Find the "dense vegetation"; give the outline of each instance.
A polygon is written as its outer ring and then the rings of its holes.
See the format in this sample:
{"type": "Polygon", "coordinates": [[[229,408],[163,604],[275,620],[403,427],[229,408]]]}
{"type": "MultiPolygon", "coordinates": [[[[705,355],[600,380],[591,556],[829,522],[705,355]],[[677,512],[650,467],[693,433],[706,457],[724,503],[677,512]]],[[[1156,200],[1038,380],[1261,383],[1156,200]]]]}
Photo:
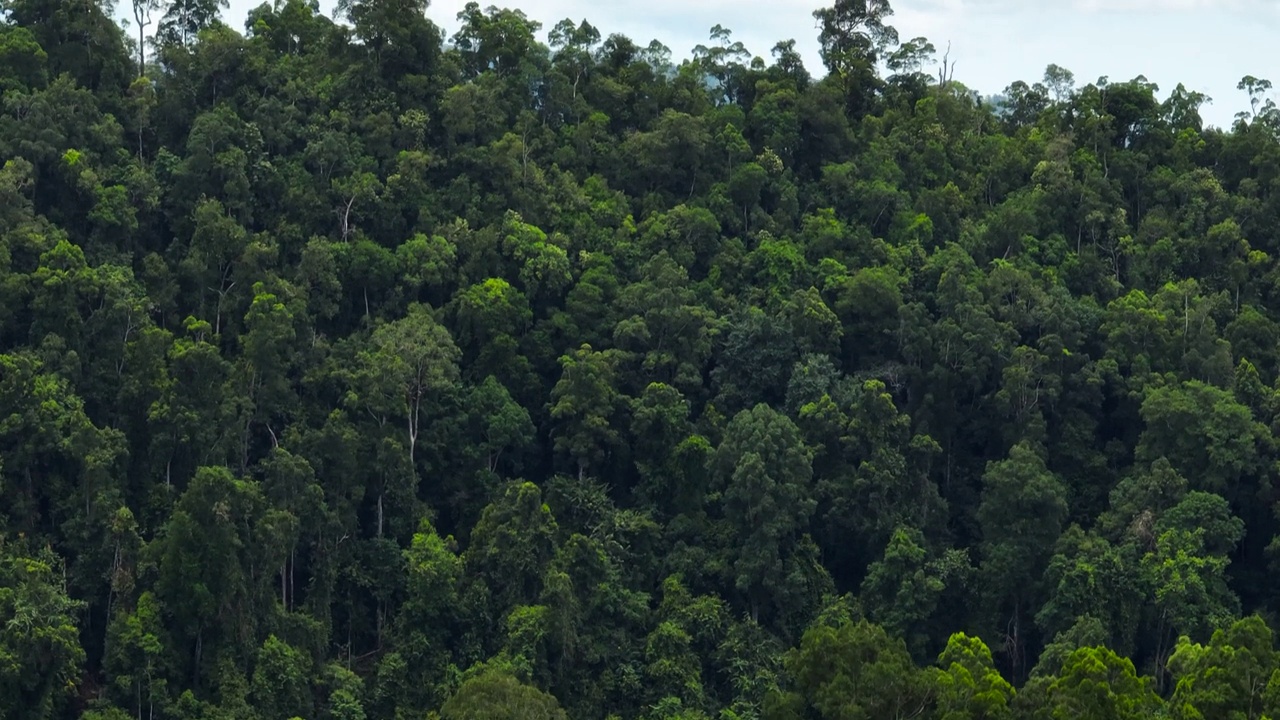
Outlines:
{"type": "Polygon", "coordinates": [[[925,39],[899,41],[885,0],[843,0],[816,13],[826,73],[811,76],[789,41],[755,59],[719,25],[688,61],[572,20],[542,31],[520,11],[467,6],[451,39],[425,18],[426,0],[343,0],[337,25],[307,0],[281,0],[251,12],[242,33],[217,21],[218,0],[2,0],[0,65],[0,718],[126,720],[729,719],[1280,718],[1280,662],[1269,627],[1280,615],[1280,518],[1280,117],[1264,80],[1244,78],[1251,105],[1229,130],[1204,129],[1197,111],[1206,98],[1179,87],[1161,101],[1145,79],[1077,85],[1062,67],[986,101],[956,82],[925,39]]]}

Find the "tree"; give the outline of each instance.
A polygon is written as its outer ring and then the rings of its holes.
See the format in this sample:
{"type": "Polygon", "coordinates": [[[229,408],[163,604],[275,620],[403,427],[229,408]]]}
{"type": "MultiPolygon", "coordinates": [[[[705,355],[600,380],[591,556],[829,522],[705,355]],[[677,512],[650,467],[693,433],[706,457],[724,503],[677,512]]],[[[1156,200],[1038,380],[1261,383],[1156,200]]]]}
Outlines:
{"type": "Polygon", "coordinates": [[[463,558],[467,582],[466,592],[471,592],[484,615],[477,619],[485,630],[492,631],[517,606],[532,605],[540,595],[547,566],[554,556],[558,525],[550,507],[543,502],[542,493],[537,485],[526,481],[516,481],[508,484],[483,512],[471,534],[470,544],[463,558]]]}
{"type": "Polygon", "coordinates": [[[137,47],[138,57],[138,76],[143,78],[146,74],[146,28],[151,25],[153,13],[163,7],[162,0],[130,0],[134,19],[138,34],[138,43],[137,47]]]}
{"type": "Polygon", "coordinates": [[[184,47],[192,45],[200,31],[211,26],[218,21],[220,10],[229,7],[229,0],[164,0],[167,6],[156,33],[162,43],[184,47]]]}
{"type": "Polygon", "coordinates": [[[491,374],[510,384],[518,377],[519,357],[516,352],[517,338],[530,326],[533,316],[527,297],[517,288],[502,278],[489,278],[466,289],[456,295],[452,303],[456,316],[457,340],[465,351],[467,373],[470,378],[491,374]]]}
{"type": "Polygon", "coordinates": [[[365,401],[380,411],[396,413],[407,428],[408,460],[413,465],[422,424],[422,415],[440,402],[439,395],[457,383],[459,351],[447,329],[436,321],[430,308],[415,303],[403,318],[378,326],[371,338],[371,350],[362,353],[364,378],[378,384],[377,394],[365,401]]]}
{"type": "Polygon", "coordinates": [[[1141,573],[1135,557],[1124,548],[1116,548],[1104,539],[1073,524],[1059,538],[1045,572],[1047,599],[1036,614],[1036,623],[1044,632],[1046,637],[1052,637],[1069,630],[1080,617],[1088,616],[1102,621],[1108,632],[1106,640],[1114,649],[1127,650],[1133,647],[1141,615],[1141,573]]]}
{"type": "Polygon", "coordinates": [[[819,37],[820,54],[829,71],[836,77],[844,91],[847,109],[859,115],[867,110],[876,79],[875,68],[884,53],[898,42],[897,31],[885,22],[894,13],[887,0],[837,0],[833,6],[813,11],[821,29],[819,37]]]}
{"type": "Polygon", "coordinates": [[[1015,716],[1008,705],[1017,692],[995,669],[990,650],[981,639],[960,633],[951,635],[946,647],[937,660],[937,668],[931,678],[935,688],[935,706],[938,720],[1006,720],[1015,716]]]}
{"type": "Polygon", "coordinates": [[[63,709],[76,687],[85,655],[78,638],[77,616],[85,603],[69,598],[59,567],[62,563],[51,551],[29,549],[4,543],[0,545],[0,630],[0,688],[4,699],[0,703],[0,715],[17,720],[37,720],[54,716],[63,709]]]}
{"type": "Polygon", "coordinates": [[[460,26],[452,41],[461,51],[467,74],[472,77],[491,70],[500,76],[511,76],[524,69],[526,64],[541,61],[546,49],[537,45],[536,34],[542,27],[541,23],[529,20],[523,11],[490,7],[482,12],[479,3],[469,1],[457,16],[460,26]]]}
{"type": "Polygon", "coordinates": [[[672,385],[684,392],[694,392],[700,388],[704,369],[713,347],[712,342],[716,329],[714,313],[699,304],[690,286],[687,272],[664,252],[659,252],[642,268],[643,280],[629,286],[617,300],[625,317],[613,329],[613,339],[619,348],[634,354],[638,365],[636,374],[654,381],[672,385]]]}
{"type": "Polygon", "coordinates": [[[445,703],[440,712],[440,720],[567,720],[568,716],[560,707],[555,698],[517,679],[512,675],[500,669],[484,669],[463,683],[456,693],[445,703]]]}
{"type": "Polygon", "coordinates": [[[867,609],[868,617],[896,637],[903,638],[915,655],[919,655],[928,641],[927,627],[946,584],[946,576],[938,563],[927,562],[923,535],[913,528],[899,527],[893,534],[885,550],[883,559],[871,565],[863,582],[860,598],[867,609]]]}
{"type": "MultiPolygon", "coordinates": [[[[129,83],[133,63],[125,46],[125,35],[115,21],[115,0],[4,0],[3,9],[9,24],[29,31],[43,51],[50,78],[68,75],[69,84],[101,94],[104,99],[129,83]]],[[[14,36],[19,41],[25,33],[14,36]]],[[[24,155],[30,160],[36,160],[28,154],[24,155]]],[[[64,146],[73,147],[79,143],[64,146]]]]}
{"type": "Polygon", "coordinates": [[[163,678],[166,651],[164,626],[159,603],[154,593],[148,591],[140,594],[132,611],[119,611],[108,629],[107,655],[104,659],[104,669],[112,676],[117,696],[124,700],[121,704],[133,710],[133,718],[144,714],[152,718],[157,703],[165,702],[167,681],[163,678]]]}
{"type": "Polygon", "coordinates": [[[818,625],[806,631],[800,646],[788,653],[786,664],[793,690],[771,696],[762,716],[768,720],[784,720],[792,718],[817,717],[827,720],[843,719],[856,720],[890,717],[908,717],[922,713],[928,702],[929,692],[923,673],[913,665],[902,642],[891,638],[880,626],[861,621],[844,623],[837,627],[818,625]]]}
{"type": "MultiPolygon", "coordinates": [[[[1142,572],[1148,584],[1154,591],[1157,616],[1156,659],[1163,666],[1173,638],[1182,634],[1193,634],[1202,638],[1212,629],[1232,620],[1239,613],[1239,601],[1224,579],[1229,558],[1206,549],[1206,533],[1204,528],[1173,527],[1161,530],[1156,540],[1154,549],[1142,557],[1142,572]]],[[[1237,536],[1226,538],[1233,543],[1237,536]]]]}
{"type": "Polygon", "coordinates": [[[568,454],[576,463],[579,477],[583,477],[588,469],[603,461],[617,437],[614,416],[622,404],[622,399],[616,389],[615,370],[616,363],[615,354],[609,351],[596,351],[585,343],[571,355],[565,355],[560,358],[562,374],[552,391],[551,416],[560,429],[556,434],[555,444],[557,451],[568,454]]]}
{"type": "Polygon", "coordinates": [[[509,211],[503,221],[503,251],[519,265],[518,277],[525,293],[535,300],[547,301],[561,296],[573,279],[563,237],[550,237],[538,227],[524,222],[518,214],[509,211]]]}
{"type": "Polygon", "coordinates": [[[1168,665],[1174,679],[1174,691],[1169,703],[1172,717],[1239,717],[1251,720],[1265,716],[1265,696],[1276,669],[1277,660],[1271,631],[1260,617],[1255,615],[1237,621],[1228,628],[1216,630],[1208,646],[1194,643],[1184,635],[1170,657],[1168,665]]]}
{"type": "Polygon", "coordinates": [[[355,26],[357,34],[361,39],[378,49],[402,33],[405,26],[423,17],[429,5],[429,0],[338,0],[336,11],[348,18],[355,26]]]}
{"type": "Polygon", "coordinates": [[[430,307],[414,304],[403,318],[377,325],[365,349],[359,350],[354,369],[343,373],[350,388],[343,400],[347,407],[357,409],[371,420],[375,433],[382,440],[376,452],[387,455],[377,463],[376,508],[375,522],[378,538],[384,534],[385,500],[389,492],[400,499],[412,498],[417,485],[419,444],[427,417],[441,412],[444,396],[454,390],[459,379],[458,361],[460,354],[447,329],[436,320],[430,307]]]}
{"type": "Polygon", "coordinates": [[[1075,86],[1074,73],[1060,66],[1052,63],[1045,68],[1043,79],[1044,85],[1052,92],[1054,101],[1060,103],[1070,99],[1075,86]]]}
{"type": "Polygon", "coordinates": [[[213,314],[215,336],[223,330],[223,313],[226,300],[235,283],[231,273],[248,244],[248,235],[244,228],[232,218],[221,203],[214,199],[200,202],[195,211],[195,225],[191,238],[188,253],[181,264],[182,268],[197,285],[201,302],[200,309],[205,320],[213,314]],[[216,294],[216,301],[212,313],[208,312],[204,303],[206,292],[216,294]]]}
{"type": "Polygon", "coordinates": [[[731,536],[730,558],[731,576],[736,588],[746,600],[752,619],[758,622],[764,612],[777,613],[804,603],[805,588],[796,586],[797,563],[802,562],[801,541],[816,505],[812,495],[811,451],[804,446],[798,429],[788,418],[762,404],[737,414],[726,428],[725,437],[712,460],[713,474],[722,498],[721,512],[731,536]]]}
{"type": "Polygon", "coordinates": [[[799,408],[800,420],[826,438],[827,451],[835,455],[818,484],[826,506],[822,539],[835,564],[847,570],[858,570],[874,560],[885,548],[896,529],[905,525],[930,533],[946,510],[930,477],[930,465],[940,449],[932,437],[911,434],[911,417],[899,410],[890,392],[882,380],[865,380],[860,387],[838,388],[799,408]],[[848,547],[842,538],[857,537],[857,547],[848,547]]]}
{"type": "Polygon", "coordinates": [[[483,460],[484,471],[496,474],[506,453],[508,464],[518,467],[518,455],[532,444],[535,430],[528,411],[513,400],[506,388],[492,376],[488,376],[483,382],[471,389],[467,404],[471,412],[471,420],[475,435],[470,438],[469,450],[483,460]]]}
{"type": "Polygon", "coordinates": [[[209,676],[222,649],[251,651],[244,642],[253,636],[254,626],[263,619],[250,612],[255,596],[267,587],[253,585],[266,579],[252,573],[254,555],[261,550],[252,539],[263,510],[263,500],[256,485],[233,476],[226,468],[200,468],[165,524],[162,539],[148,548],[157,565],[156,595],[163,606],[168,623],[176,637],[180,664],[198,684],[200,678],[209,676]]]}
{"type": "Polygon", "coordinates": [[[1233,499],[1243,497],[1244,480],[1251,479],[1261,471],[1259,452],[1269,440],[1269,431],[1255,420],[1247,408],[1234,400],[1229,392],[1198,381],[1189,381],[1178,386],[1153,388],[1148,393],[1141,410],[1146,427],[1139,441],[1136,454],[1140,462],[1151,462],[1166,457],[1174,469],[1193,483],[1192,488],[1221,493],[1230,492],[1233,499]]]}
{"type": "Polygon", "coordinates": [[[1009,661],[1016,672],[1022,672],[1024,635],[1022,624],[1040,585],[1040,575],[1061,532],[1061,525],[1067,513],[1064,489],[1056,476],[1051,473],[1033,447],[1021,442],[1011,450],[1007,459],[989,464],[983,479],[984,488],[978,516],[983,533],[981,574],[986,577],[987,592],[994,603],[995,622],[1005,629],[1005,639],[1010,649],[1009,661]]]}
{"type": "Polygon", "coordinates": [[[794,340],[782,318],[755,307],[746,307],[728,317],[722,332],[722,346],[717,355],[717,362],[711,373],[713,381],[721,392],[716,404],[728,411],[748,408],[756,401],[778,404],[783,399],[788,373],[797,358],[794,340]]]}
{"type": "MultiPolygon", "coordinates": [[[[245,419],[241,443],[241,472],[247,471],[249,451],[249,428],[255,420],[267,425],[268,433],[275,434],[271,428],[273,421],[290,413],[297,398],[288,380],[294,367],[295,316],[289,305],[297,306],[296,302],[287,304],[276,294],[268,291],[264,283],[254,283],[254,296],[244,323],[247,331],[242,337],[244,366],[241,370],[249,408],[241,411],[245,419]]],[[[287,286],[280,291],[291,292],[287,286]]]]}
{"type": "Polygon", "coordinates": [[[693,496],[706,489],[697,487],[697,475],[691,478],[681,465],[678,448],[692,438],[693,428],[689,418],[691,410],[690,402],[675,388],[662,383],[650,383],[632,404],[630,433],[633,439],[635,459],[641,482],[636,493],[654,507],[670,510],[680,506],[688,507],[702,500],[693,496]]]}
{"type": "Polygon", "coordinates": [[[463,616],[459,602],[463,563],[456,552],[456,542],[452,536],[441,537],[429,520],[423,519],[403,555],[407,563],[407,596],[393,622],[392,650],[380,660],[375,694],[394,712],[422,714],[439,705],[447,696],[452,673],[452,647],[457,641],[456,622],[463,616]]]}
{"type": "Polygon", "coordinates": [[[1120,657],[1106,648],[1088,647],[1078,649],[1067,658],[1061,672],[1049,688],[1048,697],[1052,717],[1057,720],[1079,717],[1099,718],[1105,720],[1125,720],[1151,717],[1161,710],[1162,703],[1153,690],[1150,678],[1137,676],[1131,661],[1120,657]]]}
{"type": "Polygon", "coordinates": [[[549,45],[553,51],[552,58],[553,66],[560,72],[569,89],[570,96],[565,106],[575,123],[581,121],[583,112],[590,106],[578,95],[584,80],[588,80],[595,69],[595,59],[593,55],[602,39],[600,31],[585,20],[575,23],[572,19],[566,18],[555,25],[548,34],[549,45]]]}
{"type": "Polygon", "coordinates": [[[305,717],[311,714],[312,701],[309,683],[312,672],[310,658],[271,634],[259,649],[251,687],[251,695],[255,706],[264,718],[274,720],[288,720],[295,717],[305,717]]]}
{"type": "Polygon", "coordinates": [[[1237,114],[1237,120],[1255,122],[1261,120],[1265,123],[1274,123],[1276,118],[1280,113],[1276,108],[1275,101],[1264,96],[1272,89],[1273,85],[1269,80],[1256,78],[1250,75],[1245,75],[1238,84],[1236,89],[1244,91],[1249,95],[1250,112],[1237,114]]]}

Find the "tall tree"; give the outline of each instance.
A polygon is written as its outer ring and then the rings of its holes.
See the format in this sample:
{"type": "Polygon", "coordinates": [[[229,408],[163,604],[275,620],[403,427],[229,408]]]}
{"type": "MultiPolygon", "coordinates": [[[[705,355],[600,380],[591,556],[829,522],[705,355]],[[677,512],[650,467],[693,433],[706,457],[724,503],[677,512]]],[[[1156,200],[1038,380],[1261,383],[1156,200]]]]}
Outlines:
{"type": "Polygon", "coordinates": [[[724,439],[711,462],[722,504],[721,512],[730,534],[730,578],[745,601],[753,620],[805,606],[810,588],[805,588],[803,540],[816,505],[812,489],[811,451],[804,445],[798,429],[788,418],[762,403],[735,416],[726,429],[724,439]]]}
{"type": "Polygon", "coordinates": [[[165,11],[157,29],[157,36],[162,43],[183,47],[187,47],[193,44],[199,32],[219,21],[220,11],[229,7],[229,0],[161,0],[165,6],[165,11]]]}
{"type": "Polygon", "coordinates": [[[833,6],[815,10],[813,14],[820,27],[820,54],[830,73],[835,77],[843,91],[847,109],[859,116],[868,109],[878,81],[876,66],[888,50],[897,45],[898,39],[897,31],[886,21],[894,14],[888,0],[837,0],[833,6]]]}
{"type": "Polygon", "coordinates": [[[1024,674],[1027,664],[1025,655],[1028,642],[1027,615],[1038,597],[1042,575],[1067,514],[1065,491],[1060,481],[1048,468],[1033,446],[1023,443],[1013,447],[1007,459],[991,463],[983,477],[984,488],[978,514],[983,534],[981,572],[986,578],[986,592],[991,599],[994,625],[1003,629],[1002,638],[1010,668],[1016,675],[1024,674]]]}
{"type": "MultiPolygon", "coordinates": [[[[347,400],[369,414],[381,431],[404,438],[405,467],[412,478],[416,478],[416,464],[420,437],[426,414],[439,411],[445,393],[454,390],[459,374],[457,363],[460,354],[447,329],[436,320],[431,308],[415,303],[404,317],[380,325],[373,331],[368,348],[359,353],[359,364],[354,374],[355,392],[347,400]],[[396,424],[405,429],[403,435],[391,430],[396,424]]],[[[377,533],[383,535],[385,482],[377,494],[377,533]]]]}
{"type": "Polygon", "coordinates": [[[138,77],[146,76],[146,30],[152,24],[154,12],[162,8],[163,0],[130,0],[134,21],[138,34],[138,77]]]}
{"type": "Polygon", "coordinates": [[[3,690],[0,713],[15,720],[38,720],[55,716],[65,709],[79,679],[85,654],[79,642],[76,617],[85,604],[68,597],[60,559],[48,549],[38,550],[5,543],[0,545],[0,618],[4,628],[0,635],[0,686],[3,690]]]}
{"type": "Polygon", "coordinates": [[[579,477],[584,476],[588,468],[601,464],[619,435],[614,415],[623,407],[615,378],[616,357],[614,352],[594,350],[586,343],[571,355],[565,355],[560,358],[562,374],[552,391],[551,417],[559,426],[555,441],[556,449],[569,455],[576,464],[579,477]]]}

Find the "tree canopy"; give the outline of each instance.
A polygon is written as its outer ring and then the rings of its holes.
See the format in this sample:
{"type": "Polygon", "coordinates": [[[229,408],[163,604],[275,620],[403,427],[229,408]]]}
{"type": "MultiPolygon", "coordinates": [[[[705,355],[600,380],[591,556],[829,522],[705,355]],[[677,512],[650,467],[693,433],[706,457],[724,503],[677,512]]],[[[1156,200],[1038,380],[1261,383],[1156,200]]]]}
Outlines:
{"type": "Polygon", "coordinates": [[[522,718],[637,720],[1133,718],[1280,718],[1280,590],[1280,248],[1280,117],[1268,79],[1241,79],[1248,102],[1230,128],[1205,128],[1198,111],[1209,99],[1180,85],[1164,93],[1147,79],[1087,81],[1054,64],[990,97],[968,88],[928,38],[900,38],[888,0],[840,0],[813,13],[824,68],[805,68],[794,39],[749,49],[721,24],[687,53],[588,23],[468,3],[451,37],[428,18],[426,0],[341,0],[333,20],[312,0],[273,0],[228,24],[222,0],[0,0],[0,720],[324,720],[522,718]]]}

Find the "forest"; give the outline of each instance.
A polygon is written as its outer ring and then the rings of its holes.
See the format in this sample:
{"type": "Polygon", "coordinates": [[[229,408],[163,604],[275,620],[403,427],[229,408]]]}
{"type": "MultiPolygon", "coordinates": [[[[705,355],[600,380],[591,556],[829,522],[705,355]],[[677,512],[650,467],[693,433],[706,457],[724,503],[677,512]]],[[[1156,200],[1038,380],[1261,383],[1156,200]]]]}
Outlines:
{"type": "Polygon", "coordinates": [[[1267,79],[1243,77],[1241,110],[1230,128],[1204,126],[1204,94],[1135,80],[1082,83],[1056,64],[989,97],[967,88],[928,38],[899,38],[888,0],[841,0],[813,12],[823,68],[806,68],[793,39],[750,51],[720,24],[689,55],[570,18],[547,26],[516,9],[467,5],[452,35],[428,19],[428,0],[342,0],[333,20],[312,0],[276,0],[224,23],[219,0],[0,0],[0,720],[980,720],[1280,720],[1280,399],[1280,116],[1267,79]]]}

